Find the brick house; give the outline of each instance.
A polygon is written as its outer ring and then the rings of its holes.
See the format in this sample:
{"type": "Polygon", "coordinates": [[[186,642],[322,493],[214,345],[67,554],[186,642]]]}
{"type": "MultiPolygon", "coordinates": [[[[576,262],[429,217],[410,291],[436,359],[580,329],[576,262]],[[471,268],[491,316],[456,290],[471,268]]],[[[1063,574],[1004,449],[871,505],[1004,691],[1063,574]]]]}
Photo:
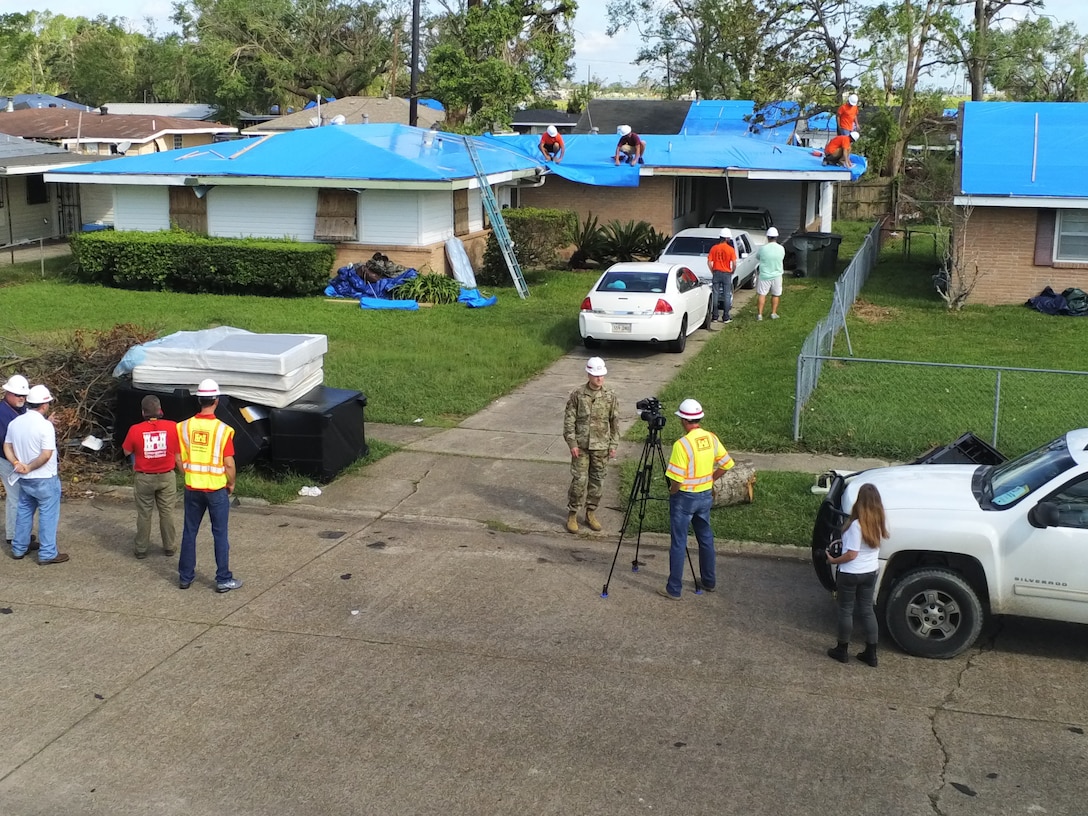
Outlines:
{"type": "MultiPolygon", "coordinates": [[[[109,191],[113,201],[112,224],[116,230],[159,231],[176,225],[193,232],[222,237],[274,237],[336,244],[338,266],[369,259],[378,250],[405,267],[446,271],[445,240],[460,237],[474,266],[479,264],[490,230],[485,228],[479,181],[462,137],[398,124],[362,124],[308,128],[188,150],[121,158],[48,174],[48,180],[109,191]]],[[[517,184],[521,179],[537,177],[539,162],[479,139],[478,154],[489,185],[517,184]]]]}
{"type": "Polygon", "coordinates": [[[971,301],[992,305],[1022,303],[1048,286],[1059,292],[1071,286],[1088,290],[1088,105],[1081,103],[1024,103],[966,102],[961,109],[955,188],[956,222],[953,239],[953,257],[970,276],[978,272],[971,301]]]}

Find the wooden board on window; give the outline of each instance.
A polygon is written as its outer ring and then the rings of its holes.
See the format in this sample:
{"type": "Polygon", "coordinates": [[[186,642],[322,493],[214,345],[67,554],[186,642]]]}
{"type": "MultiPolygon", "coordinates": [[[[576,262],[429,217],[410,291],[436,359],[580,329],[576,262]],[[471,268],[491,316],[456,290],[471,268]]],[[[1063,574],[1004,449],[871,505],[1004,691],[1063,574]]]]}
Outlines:
{"type": "Polygon", "coordinates": [[[169,187],[169,218],[171,224],[175,224],[181,229],[198,234],[207,234],[207,206],[206,199],[197,197],[194,187],[169,187]]]}
{"type": "Polygon", "coordinates": [[[358,194],[350,190],[330,189],[319,189],[315,221],[314,236],[315,240],[344,241],[353,241],[357,239],[357,216],[358,194]]]}
{"type": "Polygon", "coordinates": [[[453,191],[454,223],[454,236],[460,236],[469,233],[469,192],[466,188],[453,191]]]}

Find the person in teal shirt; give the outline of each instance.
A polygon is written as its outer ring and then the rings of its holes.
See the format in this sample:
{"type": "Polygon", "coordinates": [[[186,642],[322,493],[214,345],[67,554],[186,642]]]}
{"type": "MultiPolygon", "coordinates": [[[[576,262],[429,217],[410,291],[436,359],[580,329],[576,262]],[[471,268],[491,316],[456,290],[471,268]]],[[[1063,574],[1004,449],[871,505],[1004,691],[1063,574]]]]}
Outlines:
{"type": "Polygon", "coordinates": [[[778,308],[782,291],[782,283],[785,249],[778,241],[778,230],[772,226],[766,231],[767,243],[758,250],[758,266],[759,270],[757,284],[758,306],[757,321],[762,321],[767,293],[772,295],[770,319],[778,319],[778,308]]]}

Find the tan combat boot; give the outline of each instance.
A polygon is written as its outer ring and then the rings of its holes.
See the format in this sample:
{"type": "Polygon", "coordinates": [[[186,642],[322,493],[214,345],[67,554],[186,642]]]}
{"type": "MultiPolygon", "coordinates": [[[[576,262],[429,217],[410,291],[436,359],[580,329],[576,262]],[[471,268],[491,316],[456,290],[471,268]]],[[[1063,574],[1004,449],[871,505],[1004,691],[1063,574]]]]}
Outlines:
{"type": "Polygon", "coordinates": [[[587,524],[592,531],[602,531],[602,526],[596,517],[594,509],[587,509],[585,519],[587,524]]]}
{"type": "Polygon", "coordinates": [[[569,512],[566,524],[567,531],[571,533],[577,533],[579,528],[577,520],[577,512],[569,512]]]}

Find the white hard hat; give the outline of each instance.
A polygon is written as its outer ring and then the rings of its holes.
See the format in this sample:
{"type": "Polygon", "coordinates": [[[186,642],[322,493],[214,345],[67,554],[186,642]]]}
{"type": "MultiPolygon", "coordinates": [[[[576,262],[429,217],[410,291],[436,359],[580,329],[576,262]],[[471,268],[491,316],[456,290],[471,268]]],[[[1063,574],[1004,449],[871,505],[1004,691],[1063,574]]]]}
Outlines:
{"type": "Polygon", "coordinates": [[[617,128],[617,133],[622,136],[627,136],[633,131],[629,125],[622,125],[617,128]]]}
{"type": "Polygon", "coordinates": [[[547,135],[554,138],[558,135],[558,129],[553,125],[547,127],[547,135]]]}
{"type": "Polygon", "coordinates": [[[675,415],[687,421],[694,421],[704,417],[704,413],[700,403],[694,399],[689,398],[684,400],[680,403],[679,410],[675,412],[675,415]]]}
{"type": "Polygon", "coordinates": [[[27,396],[27,402],[36,405],[44,404],[53,401],[53,397],[45,385],[35,385],[29,389],[27,396]]]}
{"type": "Polygon", "coordinates": [[[778,237],[779,233],[776,227],[772,226],[767,229],[765,234],[767,238],[771,238],[778,237]]]}
{"type": "Polygon", "coordinates": [[[198,386],[197,393],[197,397],[218,397],[220,394],[219,385],[212,379],[208,378],[201,381],[198,386]]]}
{"type": "Polygon", "coordinates": [[[719,238],[727,238],[732,239],[733,236],[730,228],[722,228],[719,233],[719,238]]]}
{"type": "Polygon", "coordinates": [[[857,106],[859,99],[857,94],[850,94],[847,99],[848,103],[853,106],[857,106]]]}
{"type": "Polygon", "coordinates": [[[856,141],[860,138],[860,134],[856,131],[853,131],[849,134],[852,141],[856,141]]]}
{"type": "Polygon", "coordinates": [[[602,358],[598,357],[592,357],[587,361],[586,372],[591,376],[605,376],[607,373],[607,369],[602,358]]]}
{"type": "Polygon", "coordinates": [[[29,383],[25,377],[21,375],[15,374],[10,377],[0,388],[5,392],[20,396],[27,396],[30,390],[29,383]]]}

